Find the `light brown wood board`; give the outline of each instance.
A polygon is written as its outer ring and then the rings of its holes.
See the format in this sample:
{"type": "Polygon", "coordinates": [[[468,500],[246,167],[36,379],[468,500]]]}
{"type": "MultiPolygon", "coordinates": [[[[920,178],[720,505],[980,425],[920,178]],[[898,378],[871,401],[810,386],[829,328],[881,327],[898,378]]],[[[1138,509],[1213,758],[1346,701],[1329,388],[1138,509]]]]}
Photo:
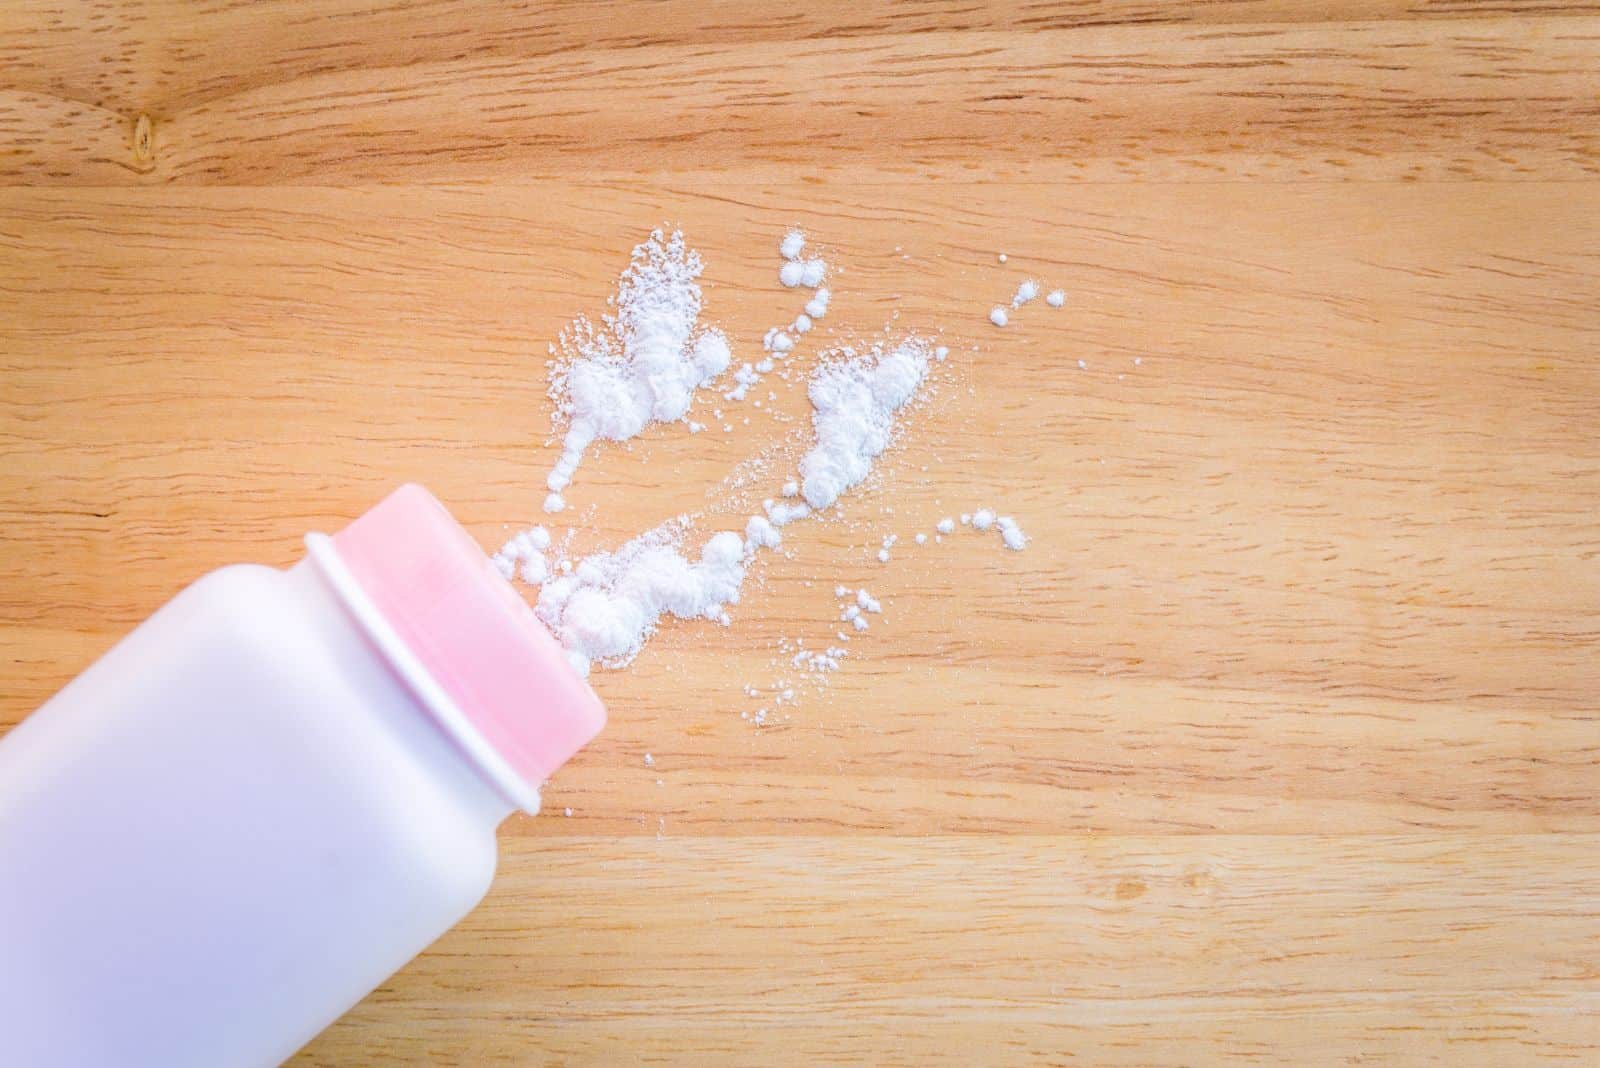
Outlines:
{"type": "MultiPolygon", "coordinates": [[[[800,303],[776,282],[778,237],[800,224],[832,264],[833,308],[793,358],[802,369],[831,345],[920,330],[952,348],[933,395],[841,520],[799,525],[753,581],[730,626],[670,624],[631,669],[596,675],[611,727],[548,787],[546,816],[507,823],[500,877],[486,905],[304,1051],[298,1064],[1587,1064],[1600,1058],[1600,79],[1600,7],[1581,3],[1217,2],[682,4],[22,2],[0,13],[0,726],[17,722],[186,582],[225,562],[292,563],[303,531],[336,529],[402,479],[427,483],[488,548],[538,512],[552,452],[545,348],[575,314],[599,314],[632,245],[656,225],[679,225],[705,258],[706,311],[748,359],[800,303]],[[887,605],[830,684],[758,731],[743,687],[780,678],[778,640],[830,634],[834,583],[869,586],[887,605]],[[970,533],[918,548],[938,517],[989,505],[1017,516],[1033,541],[1020,555],[970,533]],[[986,319],[1025,276],[1069,294],[1064,309],[1029,304],[1002,332],[986,319]],[[887,566],[872,555],[886,533],[901,537],[887,566]]],[[[685,509],[706,532],[742,515],[717,487],[743,460],[806,431],[799,382],[774,378],[775,403],[724,407],[731,432],[663,428],[589,456],[570,494],[577,549],[606,547],[685,509]]]]}

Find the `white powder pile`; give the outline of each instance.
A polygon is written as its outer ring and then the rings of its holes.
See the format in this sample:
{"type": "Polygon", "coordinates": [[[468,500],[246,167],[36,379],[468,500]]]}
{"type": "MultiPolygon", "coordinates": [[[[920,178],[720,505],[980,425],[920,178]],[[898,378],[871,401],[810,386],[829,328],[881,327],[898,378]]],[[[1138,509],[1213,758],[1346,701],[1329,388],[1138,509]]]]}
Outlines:
{"type": "Polygon", "coordinates": [[[1046,298],[1046,303],[1052,307],[1059,308],[1064,305],[1066,297],[1064,291],[1057,289],[1049,293],[1046,298]]]}
{"type": "Polygon", "coordinates": [[[544,554],[551,544],[551,536],[543,526],[537,526],[513,536],[492,559],[505,578],[519,578],[528,584],[535,585],[543,583],[550,573],[544,554]]]}
{"type": "Polygon", "coordinates": [[[694,391],[727,369],[732,353],[722,332],[698,327],[703,295],[697,281],[704,267],[698,254],[686,247],[681,231],[665,239],[659,229],[635,249],[612,300],[615,311],[605,316],[601,328],[581,317],[562,335],[552,368],[550,391],[559,420],[567,424],[562,454],[548,477],[547,511],[559,511],[565,505],[559,494],[568,486],[588,446],[596,439],[622,441],[637,436],[649,423],[681,421],[688,414],[694,391]]]}
{"type": "Polygon", "coordinates": [[[846,491],[867,477],[872,463],[890,444],[895,414],[913,397],[928,372],[929,345],[921,338],[911,336],[889,351],[880,345],[859,356],[844,348],[843,358],[822,362],[814,373],[807,392],[814,409],[815,443],[800,461],[801,494],[814,511],[828,508],[846,491]]]}
{"type": "Polygon", "coordinates": [[[1005,327],[1009,320],[1009,315],[1005,307],[996,305],[991,311],[989,317],[990,321],[997,327],[1005,327]]]}
{"type": "Polygon", "coordinates": [[[1012,308],[1019,308],[1023,305],[1032,301],[1037,297],[1039,290],[1038,283],[1030,279],[1020,283],[1012,301],[1012,308]]]}
{"type": "Polygon", "coordinates": [[[564,646],[574,667],[585,676],[594,660],[610,667],[623,667],[635,657],[665,614],[684,619],[707,619],[728,624],[727,606],[737,603],[749,558],[745,541],[736,533],[725,531],[712,536],[703,547],[698,561],[691,563],[675,547],[682,523],[662,526],[628,542],[616,552],[602,552],[584,558],[571,573],[544,582],[536,611],[564,646]]]}
{"type": "Polygon", "coordinates": [[[813,297],[805,306],[805,313],[811,320],[820,319],[826,316],[831,300],[831,291],[826,287],[818,287],[815,291],[813,297]]]}

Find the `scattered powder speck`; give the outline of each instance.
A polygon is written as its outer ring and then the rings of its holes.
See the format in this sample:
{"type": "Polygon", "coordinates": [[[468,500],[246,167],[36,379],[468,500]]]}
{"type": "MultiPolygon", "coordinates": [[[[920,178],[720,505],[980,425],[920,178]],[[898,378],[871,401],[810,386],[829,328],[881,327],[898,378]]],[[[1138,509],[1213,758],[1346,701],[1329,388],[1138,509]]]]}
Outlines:
{"type": "Polygon", "coordinates": [[[564,817],[571,818],[573,815],[573,809],[570,807],[566,807],[563,811],[564,817]]]}
{"type": "Polygon", "coordinates": [[[981,531],[987,531],[994,522],[995,516],[990,509],[981,509],[971,514],[971,524],[974,529],[981,531]]]}
{"type": "Polygon", "coordinates": [[[565,500],[561,494],[556,492],[550,492],[544,500],[543,505],[544,511],[548,513],[557,513],[565,509],[566,505],[565,500]]]}
{"type": "Polygon", "coordinates": [[[953,518],[946,517],[939,520],[937,524],[937,529],[940,534],[950,534],[954,532],[955,524],[953,518]]]}
{"type": "Polygon", "coordinates": [[[1064,291],[1058,289],[1052,291],[1046,296],[1046,303],[1052,307],[1058,308],[1063,306],[1066,298],[1064,291]]]}
{"type": "Polygon", "coordinates": [[[998,262],[1003,264],[1007,262],[1008,258],[1006,253],[1003,252],[998,254],[998,262]]]}
{"type": "Polygon", "coordinates": [[[991,311],[989,315],[990,320],[996,327],[1005,327],[1009,321],[1009,317],[1006,309],[1002,306],[997,305],[991,311]]]}
{"type": "Polygon", "coordinates": [[[1000,516],[997,522],[1005,546],[1014,551],[1020,551],[1025,548],[1027,541],[1026,537],[1014,519],[1008,516],[1000,516]]]}
{"type": "Polygon", "coordinates": [[[808,504],[796,502],[792,504],[773,500],[765,505],[768,518],[774,526],[781,527],[806,516],[811,512],[808,504]]]}
{"type": "Polygon", "coordinates": [[[919,545],[925,545],[928,539],[927,534],[919,531],[915,536],[914,541],[919,545]]]}
{"type": "Polygon", "coordinates": [[[825,287],[818,287],[812,298],[805,306],[805,314],[814,320],[824,318],[827,314],[831,298],[831,291],[825,287]]]}
{"type": "Polygon", "coordinates": [[[793,288],[801,285],[804,276],[805,268],[803,264],[796,260],[787,260],[780,269],[779,278],[782,285],[793,288]]]}
{"type": "Polygon", "coordinates": [[[791,261],[798,260],[806,244],[806,238],[804,232],[798,229],[793,229],[786,234],[780,244],[780,253],[784,259],[791,261]]]}
{"type": "Polygon", "coordinates": [[[1083,359],[1077,359],[1077,365],[1079,369],[1086,370],[1088,367],[1087,361],[1083,359]]]}
{"type": "Polygon", "coordinates": [[[1037,298],[1039,287],[1036,281],[1030,279],[1020,283],[1012,300],[1012,307],[1019,308],[1037,298]]]}
{"type": "Polygon", "coordinates": [[[655,767],[655,759],[652,754],[647,752],[644,756],[643,761],[646,767],[655,767]]]}
{"type": "Polygon", "coordinates": [[[857,591],[856,599],[858,607],[867,612],[875,614],[881,613],[881,603],[863,588],[857,591]]]}
{"type": "Polygon", "coordinates": [[[945,346],[939,346],[935,348],[934,354],[937,361],[943,362],[949,355],[949,348],[945,346]]]}

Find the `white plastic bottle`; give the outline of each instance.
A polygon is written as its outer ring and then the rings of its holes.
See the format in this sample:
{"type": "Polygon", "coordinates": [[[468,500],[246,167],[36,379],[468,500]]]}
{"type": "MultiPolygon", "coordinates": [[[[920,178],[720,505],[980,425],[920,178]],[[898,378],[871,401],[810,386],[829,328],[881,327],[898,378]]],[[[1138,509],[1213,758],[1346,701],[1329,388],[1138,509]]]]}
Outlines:
{"type": "Polygon", "coordinates": [[[471,539],[424,489],[407,485],[334,537],[307,536],[308,557],[286,571],[247,565],[222,569],[188,587],[0,741],[0,1065],[34,1068],[226,1068],[280,1063],[472,909],[487,890],[496,864],[495,827],[516,808],[537,811],[539,784],[602,728],[604,709],[536,618],[471,539]]]}

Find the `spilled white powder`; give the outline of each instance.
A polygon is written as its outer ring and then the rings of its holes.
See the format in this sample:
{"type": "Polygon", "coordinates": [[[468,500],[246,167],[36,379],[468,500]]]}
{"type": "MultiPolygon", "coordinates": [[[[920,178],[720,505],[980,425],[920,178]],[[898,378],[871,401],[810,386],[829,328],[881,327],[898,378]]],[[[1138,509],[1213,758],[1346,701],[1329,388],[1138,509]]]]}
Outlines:
{"type": "Polygon", "coordinates": [[[559,511],[564,503],[559,495],[568,486],[589,445],[597,439],[624,441],[636,436],[651,422],[673,422],[685,419],[695,390],[726,370],[732,358],[728,343],[721,331],[699,327],[703,296],[697,281],[704,267],[698,254],[687,247],[680,231],[665,239],[659,229],[633,250],[630,265],[621,275],[612,301],[615,311],[603,317],[600,327],[581,317],[562,335],[551,373],[551,395],[556,404],[557,419],[567,424],[562,454],[547,479],[547,511],[559,511]]]}
{"type": "MultiPolygon", "coordinates": [[[[748,566],[760,551],[781,546],[780,527],[836,502],[840,494],[859,483],[891,440],[895,413],[909,401],[926,377],[928,345],[912,336],[890,351],[880,346],[860,355],[846,348],[817,367],[809,382],[816,442],[800,461],[799,491],[805,500],[764,500],[765,515],[749,516],[743,536],[733,531],[718,532],[706,542],[697,561],[690,561],[677,548],[688,522],[684,518],[640,535],[614,552],[601,552],[582,559],[570,573],[544,579],[536,610],[562,644],[575,668],[586,675],[594,662],[620,668],[633,660],[664,616],[730,623],[727,606],[737,604],[748,566]]],[[[531,533],[510,540],[502,554],[516,567],[540,539],[531,533]]],[[[896,537],[885,538],[885,553],[896,537]]]]}
{"type": "Polygon", "coordinates": [[[809,506],[804,503],[767,502],[764,506],[769,520],[775,527],[782,527],[793,521],[806,517],[810,512],[809,506]]]}
{"type": "Polygon", "coordinates": [[[570,574],[552,579],[543,584],[536,611],[564,646],[574,667],[585,676],[594,660],[618,668],[632,661],[664,615],[727,623],[726,606],[737,603],[748,560],[745,540],[730,530],[713,535],[703,546],[699,560],[691,563],[675,547],[678,526],[668,524],[631,540],[615,552],[602,552],[584,558],[570,574]]]}
{"type": "Polygon", "coordinates": [[[1058,308],[1063,306],[1066,298],[1064,291],[1058,289],[1052,291],[1047,295],[1046,301],[1049,306],[1058,308]]]}
{"type": "Polygon", "coordinates": [[[535,586],[545,581],[549,574],[549,567],[544,554],[549,549],[552,539],[547,529],[542,526],[536,526],[512,536],[492,558],[497,569],[509,580],[514,577],[535,586]]]}
{"type": "Polygon", "coordinates": [[[811,508],[818,511],[833,505],[841,494],[868,476],[872,461],[888,447],[896,414],[912,397],[927,375],[929,346],[922,338],[908,337],[890,352],[880,345],[859,356],[844,348],[844,357],[821,363],[813,374],[807,393],[813,407],[815,443],[799,462],[802,495],[811,508]]]}
{"type": "Polygon", "coordinates": [[[995,306],[991,311],[989,316],[990,321],[997,327],[1005,327],[1009,320],[1008,311],[1002,306],[995,306]]]}
{"type": "Polygon", "coordinates": [[[1008,258],[1006,253],[1003,252],[998,254],[998,262],[1003,264],[1006,263],[1008,258]]]}
{"type": "MultiPolygon", "coordinates": [[[[620,668],[631,662],[664,618],[705,619],[727,626],[753,562],[764,550],[783,551],[782,527],[833,506],[843,494],[864,480],[893,437],[898,414],[927,379],[930,359],[947,359],[950,349],[910,337],[859,352],[847,346],[825,354],[807,383],[815,438],[799,461],[799,478],[783,482],[781,498],[769,499],[737,529],[717,532],[702,543],[697,558],[683,550],[690,519],[682,517],[628,541],[621,548],[574,561],[551,549],[550,532],[538,527],[511,538],[493,560],[501,573],[541,587],[536,611],[558,637],[576,669],[587,674],[593,663],[620,668]]],[[[706,427],[687,417],[695,391],[733,363],[726,337],[700,326],[699,260],[676,233],[669,241],[658,232],[637,248],[611,302],[616,311],[598,329],[580,318],[564,336],[550,375],[560,421],[569,422],[562,459],[551,474],[550,501],[556,508],[585,448],[597,438],[626,441],[652,422],[687,421],[692,434],[706,427]],[[607,405],[634,408],[622,421],[607,405]]],[[[763,374],[772,373],[828,310],[831,293],[822,285],[828,266],[818,258],[803,259],[806,235],[797,228],[778,244],[793,283],[813,288],[812,298],[789,325],[767,331],[762,360],[738,366],[730,399],[743,399],[763,374]]],[[[859,639],[883,607],[866,589],[834,588],[844,604],[834,645],[818,653],[796,638],[790,665],[812,676],[838,670],[852,631],[859,639]]],[[[1015,521],[983,508],[972,519],[976,530],[996,529],[1007,549],[1021,550],[1028,541],[1015,521]]],[[[794,703],[796,690],[783,678],[753,719],[759,725],[789,718],[778,706],[794,703]]],[[[1012,308],[1038,298],[1037,282],[1020,284],[1012,308]]],[[[887,535],[876,554],[886,564],[897,536],[887,535]]],[[[950,516],[938,522],[936,540],[956,529],[950,516]]],[[[928,534],[915,533],[916,544],[927,544],[928,534]]],[[[1005,307],[998,307],[1001,325],[1009,319],[1005,307]]],[[[720,409],[712,414],[728,430],[720,409]]]]}
{"type": "MultiPolygon", "coordinates": [[[[828,290],[818,288],[826,273],[826,263],[820,257],[801,261],[799,257],[805,246],[806,237],[803,231],[796,229],[790,231],[780,243],[780,253],[786,258],[779,271],[780,282],[787,287],[803,286],[817,290],[812,299],[787,327],[774,327],[768,330],[763,339],[763,348],[772,355],[752,365],[746,363],[735,375],[736,386],[724,394],[724,400],[741,401],[762,376],[773,371],[777,361],[783,360],[795,349],[797,340],[813,328],[815,320],[827,314],[828,290]]],[[[775,394],[769,394],[769,399],[775,399],[775,394]]]]}
{"type": "Polygon", "coordinates": [[[781,535],[777,527],[767,518],[759,515],[749,517],[746,528],[746,544],[753,551],[757,548],[778,548],[781,544],[781,535]]]}

